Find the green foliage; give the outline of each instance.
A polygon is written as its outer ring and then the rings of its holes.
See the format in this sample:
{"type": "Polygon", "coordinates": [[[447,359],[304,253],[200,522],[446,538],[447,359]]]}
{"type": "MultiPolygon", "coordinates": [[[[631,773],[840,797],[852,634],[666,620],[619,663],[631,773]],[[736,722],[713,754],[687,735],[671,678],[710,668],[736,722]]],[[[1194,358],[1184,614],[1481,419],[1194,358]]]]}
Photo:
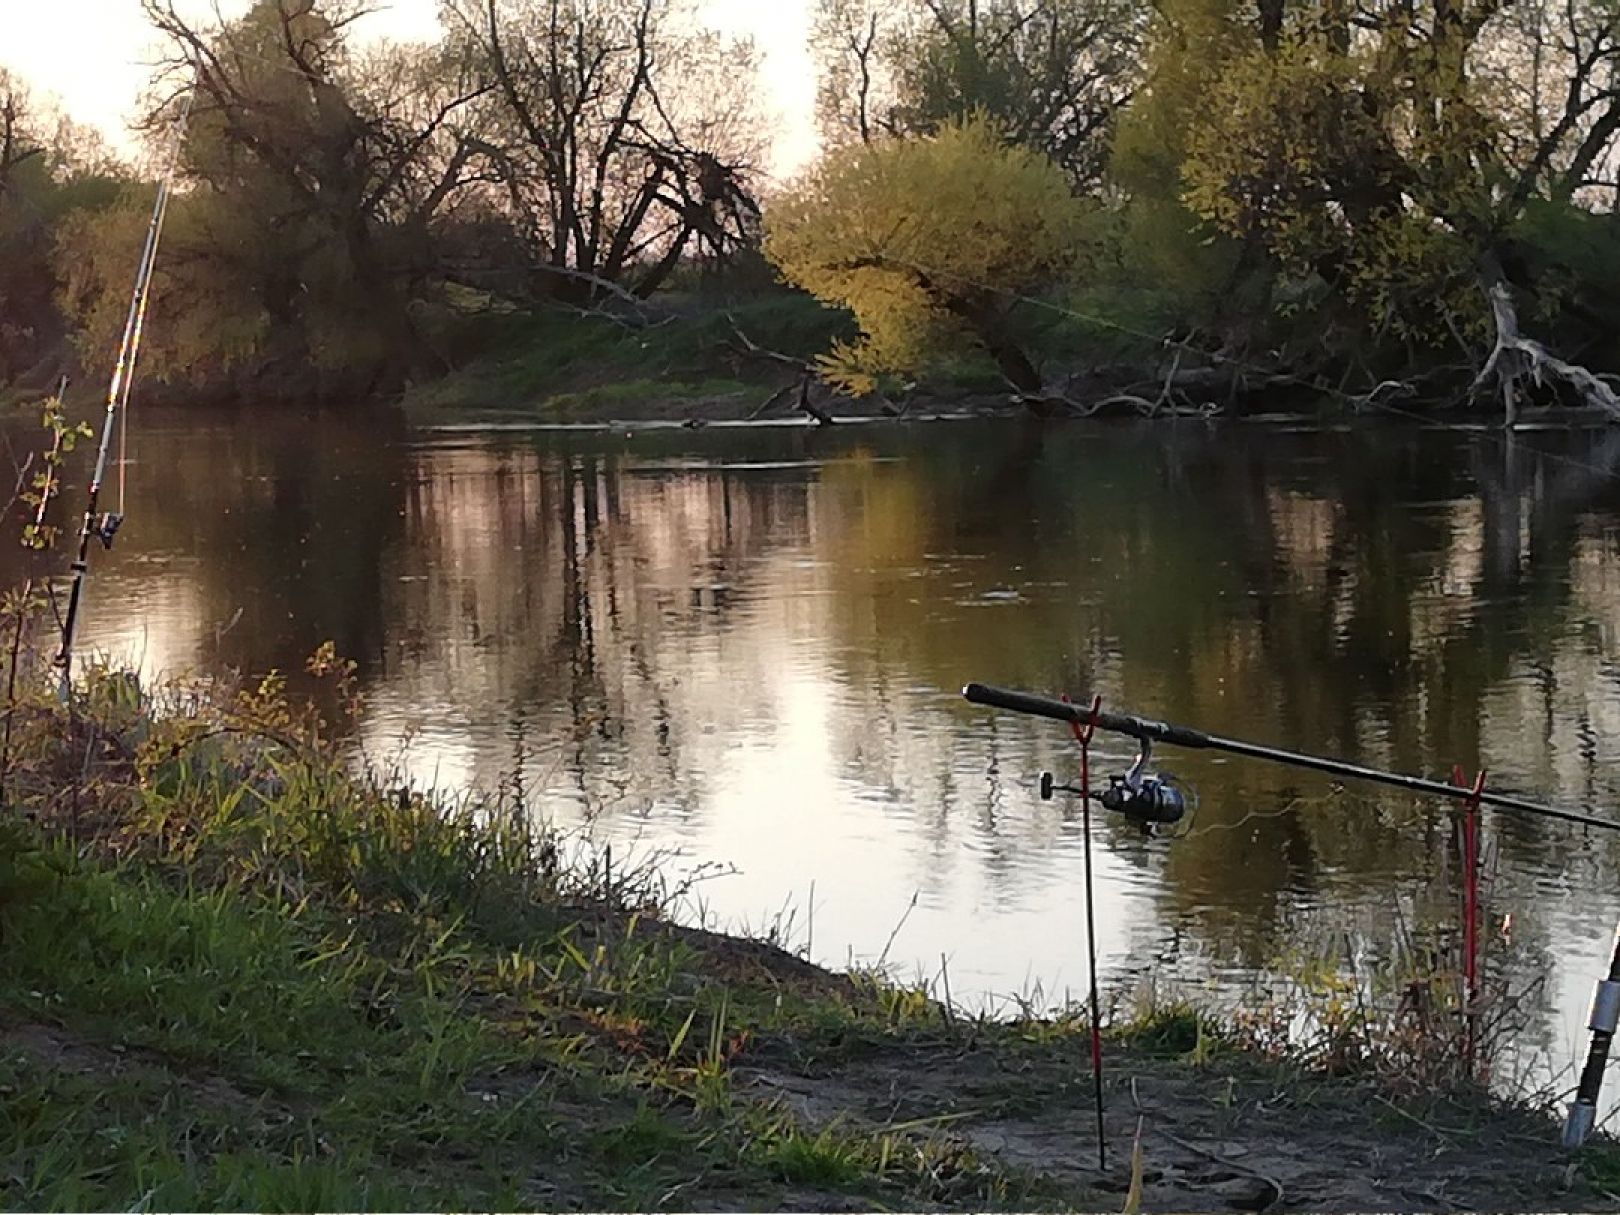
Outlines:
{"type": "Polygon", "coordinates": [[[756,405],[769,391],[768,383],[782,373],[739,349],[738,329],[761,347],[799,359],[810,359],[853,330],[846,312],[823,307],[805,294],[774,288],[756,295],[717,303],[672,294],[664,301],[671,314],[640,329],[600,316],[582,315],[561,309],[516,312],[480,322],[476,344],[482,353],[456,372],[408,392],[402,403],[409,417],[423,421],[509,416],[512,412],[554,420],[596,421],[604,417],[680,416],[688,403],[734,397],[756,405]]]}
{"type": "Polygon", "coordinates": [[[78,217],[106,205],[121,186],[121,173],[95,137],[30,96],[17,80],[0,67],[0,262],[6,269],[0,276],[0,390],[19,383],[25,392],[41,391],[65,368],[62,348],[68,324],[53,299],[59,285],[59,269],[51,257],[53,241],[78,217]]]}
{"type": "Polygon", "coordinates": [[[37,470],[33,471],[19,498],[27,517],[22,527],[21,540],[23,547],[37,551],[51,549],[60,533],[60,527],[49,522],[49,508],[59,489],[59,474],[63,460],[74,451],[79,442],[94,437],[91,429],[84,423],[73,424],[66,421],[63,402],[59,396],[52,396],[41,407],[41,425],[51,439],[39,455],[37,470]]]}
{"type": "Polygon", "coordinates": [[[1596,213],[1568,202],[1533,198],[1511,232],[1517,252],[1523,260],[1523,274],[1535,284],[1535,318],[1556,327],[1563,341],[1595,368],[1611,370],[1620,365],[1620,306],[1611,287],[1620,274],[1620,232],[1610,215],[1596,213]]]}
{"type": "MultiPolygon", "coordinates": [[[[1241,257],[1241,245],[1189,209],[1184,200],[1188,132],[1207,110],[1209,90],[1245,36],[1233,0],[1168,0],[1155,6],[1146,37],[1144,72],[1151,85],[1138,92],[1118,120],[1109,163],[1110,180],[1124,193],[1109,242],[1113,255],[1109,287],[1123,299],[1106,298],[1134,328],[1156,331],[1190,328],[1216,328],[1230,322],[1235,276],[1241,257]]],[[[1251,315],[1265,312],[1266,302],[1244,300],[1251,315]]]]}
{"type": "MultiPolygon", "coordinates": [[[[1296,280],[1315,278],[1363,317],[1366,329],[1395,335],[1419,347],[1487,339],[1491,321],[1480,286],[1485,264],[1508,260],[1522,280],[1524,265],[1504,234],[1515,226],[1540,185],[1544,157],[1557,157],[1563,130],[1557,123],[1528,159],[1512,124],[1523,119],[1517,94],[1484,66],[1493,59],[1513,74],[1533,48],[1518,40],[1532,35],[1488,4],[1434,5],[1356,15],[1344,4],[1317,6],[1278,5],[1273,20],[1251,24],[1228,14],[1220,22],[1219,50],[1194,82],[1200,105],[1190,110],[1180,172],[1186,205],[1203,221],[1274,260],[1281,274],[1296,280]]],[[[1579,81],[1570,82],[1571,105],[1586,106],[1579,81]]],[[[1570,22],[1602,22],[1597,14],[1570,12],[1570,22]]],[[[1131,152],[1139,164],[1146,156],[1139,140],[1131,152]]],[[[1191,4],[1207,22],[1211,9],[1191,4]]]]}
{"type": "Polygon", "coordinates": [[[785,278],[823,301],[852,311],[863,334],[857,342],[839,342],[820,362],[826,379],[856,394],[873,390],[881,376],[915,374],[965,337],[998,355],[1005,342],[1005,319],[1017,297],[1062,282],[1078,265],[1086,237],[1086,208],[1072,197],[1063,174],[1045,157],[1007,144],[990,120],[980,117],[943,127],[937,135],[913,141],[849,147],[830,154],[799,187],[774,205],[767,225],[766,252],[785,278]]]}
{"type": "MultiPolygon", "coordinates": [[[[204,193],[179,197],[170,202],[162,250],[155,267],[139,371],[144,378],[176,384],[202,385],[214,382],[262,355],[276,328],[264,304],[263,282],[273,266],[285,266],[286,250],[267,240],[256,226],[261,217],[253,209],[204,193]]],[[[60,302],[73,324],[80,359],[86,367],[110,367],[115,360],[127,313],[130,293],[152,208],[155,186],[128,186],[109,207],[78,213],[62,226],[55,252],[61,280],[60,302]]]]}
{"type": "Polygon", "coordinates": [[[1111,1035],[1151,1055],[1189,1058],[1201,1062],[1206,1059],[1220,1037],[1219,1027],[1207,1011],[1199,1009],[1186,1000],[1173,1000],[1165,1003],[1145,1005],[1128,1021],[1110,1031],[1111,1035]]]}
{"type": "Polygon", "coordinates": [[[1482,179],[1470,150],[1490,143],[1478,108],[1451,98],[1439,64],[1426,70],[1388,44],[1398,33],[1363,48],[1351,44],[1344,25],[1325,20],[1291,27],[1274,46],[1256,45],[1232,57],[1208,91],[1207,103],[1191,127],[1185,164],[1186,200],[1194,212],[1232,236],[1257,239],[1287,270],[1339,279],[1373,316],[1387,316],[1406,332],[1438,338],[1448,333],[1438,317],[1483,319],[1483,303],[1470,270],[1480,251],[1482,179]]]}

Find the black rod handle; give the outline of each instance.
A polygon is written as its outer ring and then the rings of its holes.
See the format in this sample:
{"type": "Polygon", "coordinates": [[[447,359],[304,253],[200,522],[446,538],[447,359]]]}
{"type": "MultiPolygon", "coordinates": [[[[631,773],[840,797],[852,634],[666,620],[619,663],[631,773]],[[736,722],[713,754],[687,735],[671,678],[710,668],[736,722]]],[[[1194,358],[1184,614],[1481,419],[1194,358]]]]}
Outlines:
{"type": "Polygon", "coordinates": [[[1086,710],[1074,704],[1029,693],[995,687],[974,682],[966,685],[961,693],[968,701],[988,707],[1064,721],[1083,721],[1086,715],[1086,710]]]}
{"type": "MultiPolygon", "coordinates": [[[[965,685],[961,693],[968,701],[990,707],[1068,722],[1085,722],[1090,716],[1089,704],[1073,703],[1023,692],[976,683],[965,685]]],[[[1100,711],[1096,717],[1097,727],[1105,731],[1187,748],[1206,748],[1212,745],[1210,736],[1201,731],[1135,716],[1100,711]]]]}

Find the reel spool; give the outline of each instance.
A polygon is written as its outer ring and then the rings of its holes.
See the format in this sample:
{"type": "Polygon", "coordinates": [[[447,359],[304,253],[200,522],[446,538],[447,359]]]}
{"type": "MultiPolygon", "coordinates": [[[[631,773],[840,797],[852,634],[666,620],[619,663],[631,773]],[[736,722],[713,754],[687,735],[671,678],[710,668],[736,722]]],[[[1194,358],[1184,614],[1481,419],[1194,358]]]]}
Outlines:
{"type": "Polygon", "coordinates": [[[103,512],[94,521],[91,528],[92,534],[100,540],[105,550],[110,550],[116,535],[124,520],[124,515],[116,512],[103,512]]]}
{"type": "MultiPolygon", "coordinates": [[[[1120,815],[1148,836],[1159,835],[1181,823],[1191,810],[1191,797],[1165,774],[1149,774],[1146,769],[1151,757],[1151,740],[1142,738],[1140,751],[1131,768],[1124,774],[1111,777],[1107,789],[1090,795],[1106,809],[1120,815]]],[[[1042,772],[1039,787],[1042,800],[1051,800],[1057,791],[1079,796],[1082,791],[1071,785],[1056,783],[1051,772],[1042,772]]]]}

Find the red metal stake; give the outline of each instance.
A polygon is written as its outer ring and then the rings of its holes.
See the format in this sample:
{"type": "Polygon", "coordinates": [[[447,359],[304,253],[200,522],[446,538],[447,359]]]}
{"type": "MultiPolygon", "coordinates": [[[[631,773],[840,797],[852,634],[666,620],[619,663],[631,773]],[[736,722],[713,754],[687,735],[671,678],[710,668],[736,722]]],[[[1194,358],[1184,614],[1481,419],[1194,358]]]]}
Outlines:
{"type": "Polygon", "coordinates": [[[1100,695],[1093,697],[1089,716],[1085,722],[1071,721],[1072,730],[1081,750],[1081,797],[1084,855],[1084,872],[1089,973],[1090,1036],[1096,1117],[1096,1127],[1099,1170],[1106,1169],[1102,1048],[1097,970],[1090,810],[1089,749],[1102,703],[1100,695]]]}
{"type": "Polygon", "coordinates": [[[1484,789],[1486,772],[1481,769],[1470,787],[1459,764],[1452,769],[1453,784],[1460,788],[1471,788],[1471,794],[1462,805],[1461,840],[1463,859],[1463,893],[1464,1009],[1465,1033],[1463,1047],[1464,1064],[1469,1075],[1474,1076],[1477,1046],[1477,1003],[1479,996],[1479,928],[1480,836],[1479,831],[1480,797],[1484,789]]]}

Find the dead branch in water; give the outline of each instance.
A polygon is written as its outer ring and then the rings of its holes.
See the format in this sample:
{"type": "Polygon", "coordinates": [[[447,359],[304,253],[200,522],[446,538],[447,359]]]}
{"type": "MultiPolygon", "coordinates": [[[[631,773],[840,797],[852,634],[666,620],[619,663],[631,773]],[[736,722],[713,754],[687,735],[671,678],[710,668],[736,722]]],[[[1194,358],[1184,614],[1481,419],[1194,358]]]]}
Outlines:
{"type": "MultiPolygon", "coordinates": [[[[811,388],[818,378],[814,365],[805,360],[761,346],[743,331],[729,311],[725,316],[738,345],[748,355],[795,369],[798,373],[796,408],[824,426],[835,424],[835,418],[811,400],[811,388]]],[[[794,387],[788,386],[774,394],[751,414],[749,421],[756,419],[794,387]]]]}
{"type": "Polygon", "coordinates": [[[1573,388],[1587,404],[1601,408],[1613,418],[1620,419],[1620,398],[1606,382],[1583,366],[1567,362],[1552,354],[1541,343],[1520,334],[1516,309],[1505,281],[1495,274],[1487,289],[1497,334],[1494,348],[1472,385],[1471,391],[1477,391],[1494,375],[1503,400],[1505,425],[1511,427],[1517,422],[1519,384],[1527,380],[1537,388],[1546,386],[1549,379],[1562,381],[1573,388]]]}

